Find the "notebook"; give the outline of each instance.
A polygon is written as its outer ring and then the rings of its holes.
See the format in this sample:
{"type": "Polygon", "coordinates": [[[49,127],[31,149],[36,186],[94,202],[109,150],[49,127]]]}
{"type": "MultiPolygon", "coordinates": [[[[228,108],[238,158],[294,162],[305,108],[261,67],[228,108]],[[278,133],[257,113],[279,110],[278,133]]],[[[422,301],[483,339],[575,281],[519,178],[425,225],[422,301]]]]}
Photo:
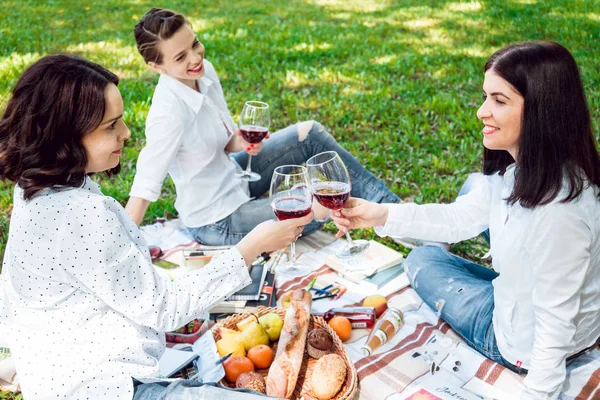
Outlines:
{"type": "Polygon", "coordinates": [[[253,264],[250,270],[250,275],[252,283],[225,299],[228,300],[232,300],[236,301],[243,300],[258,300],[260,297],[261,289],[264,283],[267,271],[264,264],[253,264]]]}
{"type": "MultiPolygon", "coordinates": [[[[339,259],[333,254],[329,254],[326,259],[327,265],[344,277],[352,282],[359,283],[365,278],[374,274],[385,270],[402,262],[403,258],[402,254],[374,240],[370,240],[368,250],[364,253],[358,256],[347,259],[339,259]]],[[[332,253],[346,243],[339,241],[334,243],[335,247],[331,247],[332,253]]]]}
{"type": "Polygon", "coordinates": [[[168,378],[172,376],[177,372],[188,365],[192,360],[199,356],[190,349],[190,351],[183,350],[179,350],[167,347],[165,351],[159,360],[159,372],[162,377],[168,378]]]}
{"type": "Polygon", "coordinates": [[[224,314],[229,314],[251,312],[260,306],[267,307],[276,307],[277,300],[276,298],[275,277],[275,273],[268,271],[265,276],[264,283],[258,300],[238,301],[224,301],[214,306],[210,311],[211,317],[212,319],[219,318],[224,314]]]}
{"type": "Polygon", "coordinates": [[[360,283],[362,285],[367,286],[372,289],[376,290],[380,288],[392,280],[400,275],[404,272],[404,266],[402,261],[401,263],[374,274],[363,279],[360,283]]]}

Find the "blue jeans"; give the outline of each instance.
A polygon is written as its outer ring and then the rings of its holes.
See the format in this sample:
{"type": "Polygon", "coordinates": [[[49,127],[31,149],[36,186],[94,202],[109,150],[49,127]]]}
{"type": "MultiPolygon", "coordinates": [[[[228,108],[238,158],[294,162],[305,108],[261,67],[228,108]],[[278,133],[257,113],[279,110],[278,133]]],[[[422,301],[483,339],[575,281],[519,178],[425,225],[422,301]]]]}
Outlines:
{"type": "MultiPolygon", "coordinates": [[[[133,400],[188,400],[197,399],[201,393],[200,388],[205,385],[219,386],[213,383],[209,383],[205,384],[195,380],[186,379],[172,382],[160,382],[143,384],[134,379],[134,395],[133,400]]],[[[263,397],[263,395],[249,389],[231,389],[243,393],[251,393],[257,396],[263,397]]]]}
{"type": "MultiPolygon", "coordinates": [[[[320,123],[313,121],[312,126],[304,139],[299,139],[298,124],[289,126],[271,135],[270,139],[264,141],[261,152],[252,158],[252,171],[261,175],[261,180],[249,184],[250,196],[256,199],[244,204],[230,215],[215,223],[197,228],[190,228],[190,232],[198,242],[209,245],[235,245],[259,223],[275,218],[268,198],[260,198],[269,191],[272,174],[277,167],[283,165],[301,165],[314,155],[326,151],[336,151],[344,162],[349,172],[352,183],[351,195],[380,203],[400,203],[400,198],[387,188],[383,182],[378,179],[364,167],[330,135],[320,123]]],[[[233,155],[236,162],[245,170],[249,155],[243,151],[233,155]]],[[[323,226],[323,222],[313,221],[304,227],[303,234],[314,232],[323,226]]]]}
{"type": "MultiPolygon", "coordinates": [[[[421,298],[444,320],[473,348],[486,357],[518,373],[527,373],[526,369],[516,367],[502,357],[498,348],[493,327],[494,293],[492,282],[498,275],[496,272],[455,255],[438,246],[426,246],[413,249],[409,254],[405,262],[405,267],[411,285],[421,298]]],[[[459,193],[459,196],[468,192],[479,178],[477,174],[473,174],[467,181],[459,193]]],[[[484,235],[489,243],[489,232],[485,231],[484,235]]]]}

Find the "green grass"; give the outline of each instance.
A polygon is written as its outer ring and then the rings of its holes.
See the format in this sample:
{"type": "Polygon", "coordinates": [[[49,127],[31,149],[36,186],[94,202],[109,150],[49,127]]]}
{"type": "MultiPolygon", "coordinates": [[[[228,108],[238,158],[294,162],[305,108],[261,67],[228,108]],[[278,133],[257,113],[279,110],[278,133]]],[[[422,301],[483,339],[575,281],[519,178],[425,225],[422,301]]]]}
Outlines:
{"type": "MultiPolygon", "coordinates": [[[[338,140],[400,195],[418,202],[451,202],[468,173],[480,170],[481,144],[480,125],[474,113],[481,101],[482,67],[488,56],[507,43],[544,38],[558,41],[571,50],[580,65],[596,129],[598,133],[600,73],[596,65],[600,47],[600,5],[599,1],[488,1],[474,2],[418,0],[324,0],[252,1],[184,1],[160,3],[186,13],[206,48],[206,56],[217,67],[231,111],[236,117],[246,99],[259,98],[272,104],[273,128],[282,128],[299,120],[315,119],[323,123],[338,140]]],[[[133,133],[123,157],[124,173],[110,180],[101,179],[104,192],[125,204],[134,175],[136,158],[144,143],[143,125],[157,78],[146,68],[136,50],[132,30],[137,19],[157,2],[109,0],[103,2],[4,0],[0,30],[0,108],[4,108],[12,87],[25,67],[43,55],[65,51],[80,54],[111,69],[121,77],[120,89],[126,105],[125,119],[133,133]]],[[[12,184],[0,184],[0,256],[5,248],[12,201],[12,184]]],[[[145,223],[167,210],[173,215],[174,186],[167,181],[161,199],[150,207],[145,223]]],[[[474,241],[453,247],[458,253],[475,258],[483,253],[481,246],[474,241]]],[[[373,237],[372,229],[354,233],[358,236],[373,237]]]]}

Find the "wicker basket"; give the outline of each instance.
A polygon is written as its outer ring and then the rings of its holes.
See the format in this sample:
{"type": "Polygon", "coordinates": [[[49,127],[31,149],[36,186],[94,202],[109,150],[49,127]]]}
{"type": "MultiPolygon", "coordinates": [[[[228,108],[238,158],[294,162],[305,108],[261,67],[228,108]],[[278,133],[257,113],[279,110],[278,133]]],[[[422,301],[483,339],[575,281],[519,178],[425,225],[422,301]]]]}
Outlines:
{"type": "MultiPolygon", "coordinates": [[[[321,328],[329,332],[333,339],[334,345],[332,352],[342,357],[346,363],[347,373],[346,381],[342,386],[339,392],[331,399],[340,400],[352,399],[357,389],[358,379],[356,370],[341,341],[335,333],[321,317],[311,315],[311,320],[309,324],[309,330],[316,328],[321,328]]],[[[311,384],[311,377],[314,366],[317,360],[310,357],[305,349],[302,365],[299,374],[295,389],[291,397],[294,400],[318,400],[312,395],[311,384]]],[[[221,321],[212,328],[212,333],[216,341],[221,338],[217,328],[222,327],[232,329],[237,329],[236,324],[246,318],[253,314],[259,317],[272,311],[285,319],[286,310],[279,308],[270,308],[260,307],[252,313],[235,314],[221,321]]],[[[219,383],[228,387],[236,387],[224,379],[219,383]]],[[[266,378],[269,369],[256,370],[266,378]]]]}

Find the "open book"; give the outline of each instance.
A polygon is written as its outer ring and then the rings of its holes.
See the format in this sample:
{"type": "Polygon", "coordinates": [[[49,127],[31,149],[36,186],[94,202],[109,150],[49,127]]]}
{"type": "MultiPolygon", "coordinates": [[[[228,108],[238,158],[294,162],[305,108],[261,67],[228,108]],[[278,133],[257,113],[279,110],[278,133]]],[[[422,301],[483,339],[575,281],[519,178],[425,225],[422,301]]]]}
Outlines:
{"type": "Polygon", "coordinates": [[[328,247],[328,255],[326,259],[327,265],[347,279],[356,283],[360,283],[363,279],[376,273],[397,265],[401,263],[403,259],[402,254],[374,240],[369,241],[370,245],[367,251],[359,256],[347,259],[340,259],[335,256],[336,251],[346,245],[346,240],[339,240],[328,247]]]}

